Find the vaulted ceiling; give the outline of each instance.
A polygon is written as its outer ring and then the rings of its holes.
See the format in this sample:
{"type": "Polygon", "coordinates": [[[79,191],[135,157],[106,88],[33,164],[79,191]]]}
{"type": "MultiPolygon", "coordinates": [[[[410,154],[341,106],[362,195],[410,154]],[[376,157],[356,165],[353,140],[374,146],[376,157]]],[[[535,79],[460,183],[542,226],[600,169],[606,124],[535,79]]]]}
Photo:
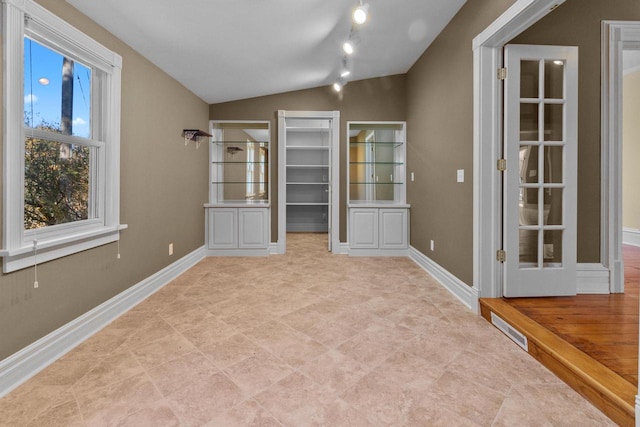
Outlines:
{"type": "Polygon", "coordinates": [[[345,56],[341,45],[350,37],[355,43],[355,52],[347,58],[346,65],[351,72],[348,81],[406,73],[460,8],[466,0],[365,0],[370,17],[364,25],[351,24],[351,13],[359,0],[66,0],[72,5],[122,40],[208,103],[216,103],[333,84],[340,77],[345,56]]]}

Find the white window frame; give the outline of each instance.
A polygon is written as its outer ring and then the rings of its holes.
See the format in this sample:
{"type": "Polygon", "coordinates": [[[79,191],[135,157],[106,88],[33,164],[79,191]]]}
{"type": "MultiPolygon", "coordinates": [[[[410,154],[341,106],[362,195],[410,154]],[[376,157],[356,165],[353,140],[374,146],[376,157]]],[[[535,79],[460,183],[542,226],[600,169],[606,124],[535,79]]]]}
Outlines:
{"type": "Polygon", "coordinates": [[[119,231],[127,227],[119,223],[119,168],[121,81],[122,58],[31,0],[0,0],[2,5],[3,73],[3,236],[3,248],[0,253],[3,258],[3,271],[6,273],[82,251],[119,240],[119,231]],[[35,230],[24,230],[25,145],[23,75],[24,67],[24,39],[25,35],[97,71],[98,77],[92,79],[92,98],[91,102],[92,126],[99,124],[92,131],[92,143],[88,144],[83,138],[83,145],[92,145],[99,152],[92,164],[93,182],[98,183],[91,189],[93,216],[87,220],[47,227],[35,230]]]}

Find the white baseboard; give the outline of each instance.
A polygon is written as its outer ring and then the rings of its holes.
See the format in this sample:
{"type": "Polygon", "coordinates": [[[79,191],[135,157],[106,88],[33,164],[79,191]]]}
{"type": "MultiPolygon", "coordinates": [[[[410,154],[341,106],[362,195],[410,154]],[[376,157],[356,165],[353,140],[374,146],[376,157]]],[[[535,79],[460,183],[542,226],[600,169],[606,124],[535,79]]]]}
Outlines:
{"type": "Polygon", "coordinates": [[[479,295],[477,289],[470,287],[441,266],[416,249],[412,246],[409,247],[409,257],[417,264],[439,281],[442,285],[465,305],[474,312],[478,314],[479,308],[479,295]]]}
{"type": "Polygon", "coordinates": [[[378,256],[405,257],[409,256],[409,249],[360,249],[348,248],[348,252],[347,252],[349,256],[357,256],[374,257],[378,256]]]}
{"type": "Polygon", "coordinates": [[[635,421],[635,425],[636,427],[640,427],[640,395],[636,395],[635,404],[635,415],[636,413],[635,421]]]}
{"type": "Polygon", "coordinates": [[[623,228],[622,237],[623,244],[631,245],[640,247],[640,230],[636,229],[628,228],[623,228]]]}
{"type": "Polygon", "coordinates": [[[114,320],[157,291],[200,261],[205,257],[205,247],[203,246],[105,302],[10,356],[0,362],[0,398],[4,396],[100,330],[114,320]]]}
{"type": "Polygon", "coordinates": [[[578,263],[576,268],[577,284],[577,294],[610,294],[610,274],[609,269],[599,263],[578,263]]]}
{"type": "Polygon", "coordinates": [[[349,254],[349,247],[348,243],[344,242],[340,242],[337,249],[332,252],[335,254],[345,255],[349,254]]]}

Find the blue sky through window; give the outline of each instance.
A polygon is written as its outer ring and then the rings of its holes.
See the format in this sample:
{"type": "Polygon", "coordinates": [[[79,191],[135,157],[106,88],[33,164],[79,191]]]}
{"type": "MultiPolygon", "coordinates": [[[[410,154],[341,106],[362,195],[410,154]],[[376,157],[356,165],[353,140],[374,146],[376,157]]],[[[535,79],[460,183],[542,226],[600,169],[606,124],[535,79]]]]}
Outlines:
{"type": "MultiPolygon", "coordinates": [[[[62,84],[62,72],[63,56],[56,52],[39,44],[25,37],[24,50],[24,96],[25,122],[26,126],[36,128],[44,124],[51,125],[59,129],[61,120],[62,84]]],[[[90,126],[91,86],[91,69],[76,61],[74,67],[72,135],[87,138],[91,136],[90,126]]]]}

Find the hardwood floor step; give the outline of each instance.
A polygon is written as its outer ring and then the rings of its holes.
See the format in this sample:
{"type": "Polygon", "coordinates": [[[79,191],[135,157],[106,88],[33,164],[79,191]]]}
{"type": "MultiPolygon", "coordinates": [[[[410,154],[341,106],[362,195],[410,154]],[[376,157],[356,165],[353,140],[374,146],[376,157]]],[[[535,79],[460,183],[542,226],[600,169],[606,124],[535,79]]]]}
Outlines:
{"type": "Polygon", "coordinates": [[[597,407],[614,421],[623,426],[635,426],[634,404],[637,387],[612,370],[572,345],[556,334],[534,321],[502,299],[484,299],[480,299],[481,315],[491,323],[491,312],[493,312],[527,337],[529,345],[529,353],[554,373],[597,407]]]}

